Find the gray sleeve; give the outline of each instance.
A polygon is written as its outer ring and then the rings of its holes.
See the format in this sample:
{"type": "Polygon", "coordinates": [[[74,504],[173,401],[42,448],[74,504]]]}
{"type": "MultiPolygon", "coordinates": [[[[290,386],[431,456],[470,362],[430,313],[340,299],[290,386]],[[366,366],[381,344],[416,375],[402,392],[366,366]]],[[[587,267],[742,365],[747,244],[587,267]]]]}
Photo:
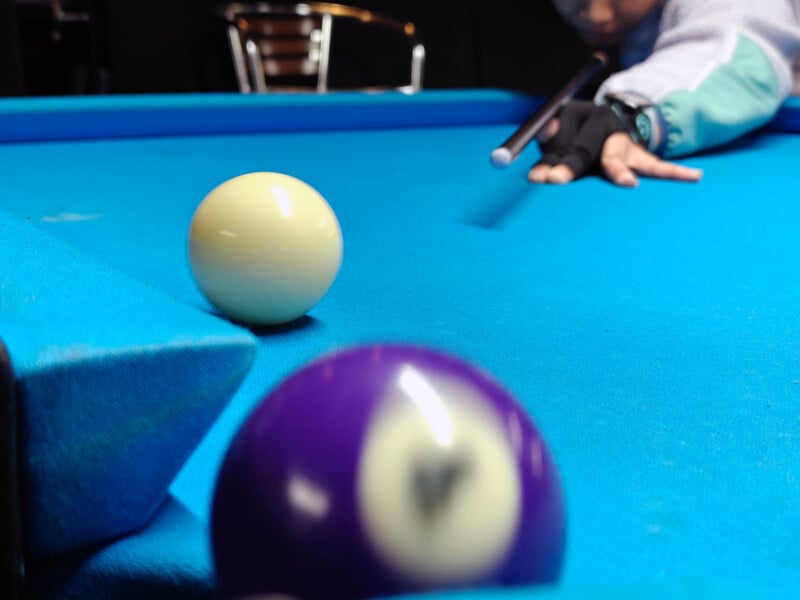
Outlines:
{"type": "Polygon", "coordinates": [[[598,91],[598,99],[610,93],[633,93],[655,103],[661,114],[667,141],[664,155],[676,156],[723,144],[763,124],[771,118],[792,89],[792,64],[800,49],[800,25],[798,21],[797,0],[774,0],[757,3],[751,0],[672,0],[665,4],[660,31],[651,55],[642,62],[609,78],[598,91]]]}

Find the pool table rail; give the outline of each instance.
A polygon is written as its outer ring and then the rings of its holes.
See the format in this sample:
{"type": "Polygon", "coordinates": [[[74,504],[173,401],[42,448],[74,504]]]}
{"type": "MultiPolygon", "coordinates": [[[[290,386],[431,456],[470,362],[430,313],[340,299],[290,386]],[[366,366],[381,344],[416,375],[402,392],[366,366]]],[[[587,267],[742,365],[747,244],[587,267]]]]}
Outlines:
{"type": "MultiPolygon", "coordinates": [[[[173,136],[192,136],[360,129],[386,129],[522,123],[545,99],[504,90],[476,89],[472,90],[430,90],[411,95],[395,92],[366,93],[360,92],[340,92],[317,95],[285,93],[249,95],[232,93],[98,96],[0,99],[0,143],[173,136]]],[[[769,124],[771,130],[800,133],[800,98],[790,98],[769,124]]]]}
{"type": "Polygon", "coordinates": [[[247,95],[227,93],[211,94],[64,97],[16,99],[0,99],[0,143],[92,139],[180,136],[190,136],[359,129],[392,129],[410,127],[451,126],[522,122],[542,100],[510,92],[497,90],[443,91],[436,90],[412,95],[395,92],[368,93],[342,92],[321,95],[293,94],[247,95]]]}

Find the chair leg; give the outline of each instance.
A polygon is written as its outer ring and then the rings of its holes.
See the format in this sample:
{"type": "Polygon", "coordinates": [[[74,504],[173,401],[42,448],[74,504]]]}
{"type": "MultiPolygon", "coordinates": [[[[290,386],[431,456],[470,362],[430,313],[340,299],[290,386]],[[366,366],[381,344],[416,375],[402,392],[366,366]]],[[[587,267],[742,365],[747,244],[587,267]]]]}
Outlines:
{"type": "Polygon", "coordinates": [[[425,50],[423,44],[416,44],[412,50],[411,73],[411,87],[414,92],[418,92],[422,90],[423,84],[424,65],[425,59],[425,50]]]}
{"type": "Polygon", "coordinates": [[[248,76],[244,57],[242,49],[240,34],[235,26],[231,25],[227,27],[228,41],[231,52],[237,82],[240,92],[245,93],[252,93],[252,88],[248,76]]]}
{"type": "Polygon", "coordinates": [[[252,40],[247,40],[246,45],[246,49],[250,71],[253,77],[256,92],[266,92],[267,90],[264,69],[261,56],[260,51],[256,43],[252,40]]]}
{"type": "Polygon", "coordinates": [[[320,50],[319,64],[317,86],[317,92],[327,92],[328,88],[328,78],[331,48],[333,24],[333,16],[330,14],[323,14],[321,23],[322,35],[320,50]]]}

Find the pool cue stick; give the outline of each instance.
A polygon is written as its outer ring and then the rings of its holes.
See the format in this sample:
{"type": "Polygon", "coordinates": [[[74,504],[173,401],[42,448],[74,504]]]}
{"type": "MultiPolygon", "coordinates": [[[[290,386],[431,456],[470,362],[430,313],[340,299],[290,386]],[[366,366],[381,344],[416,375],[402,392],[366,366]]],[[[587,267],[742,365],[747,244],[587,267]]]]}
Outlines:
{"type": "Polygon", "coordinates": [[[491,153],[490,161],[493,166],[500,169],[508,167],[519,155],[522,151],[541,131],[550,120],[555,116],[559,109],[572,99],[588,81],[607,65],[609,59],[606,53],[598,51],[593,53],[587,64],[548,102],[541,108],[533,113],[517,130],[513,135],[491,153]]]}

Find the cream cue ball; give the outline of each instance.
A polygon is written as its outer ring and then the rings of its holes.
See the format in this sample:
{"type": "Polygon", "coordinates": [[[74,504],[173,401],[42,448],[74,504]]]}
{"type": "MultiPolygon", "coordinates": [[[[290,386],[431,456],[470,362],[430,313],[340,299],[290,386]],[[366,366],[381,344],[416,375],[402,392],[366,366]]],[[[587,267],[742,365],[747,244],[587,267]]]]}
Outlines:
{"type": "Polygon", "coordinates": [[[234,320],[255,325],[281,324],[297,319],[317,304],[333,283],[341,266],[343,245],[339,222],[328,202],[313,188],[301,180],[282,173],[256,172],[234,177],[213,189],[203,200],[193,216],[188,237],[188,249],[190,268],[199,288],[213,305],[234,320]]]}

